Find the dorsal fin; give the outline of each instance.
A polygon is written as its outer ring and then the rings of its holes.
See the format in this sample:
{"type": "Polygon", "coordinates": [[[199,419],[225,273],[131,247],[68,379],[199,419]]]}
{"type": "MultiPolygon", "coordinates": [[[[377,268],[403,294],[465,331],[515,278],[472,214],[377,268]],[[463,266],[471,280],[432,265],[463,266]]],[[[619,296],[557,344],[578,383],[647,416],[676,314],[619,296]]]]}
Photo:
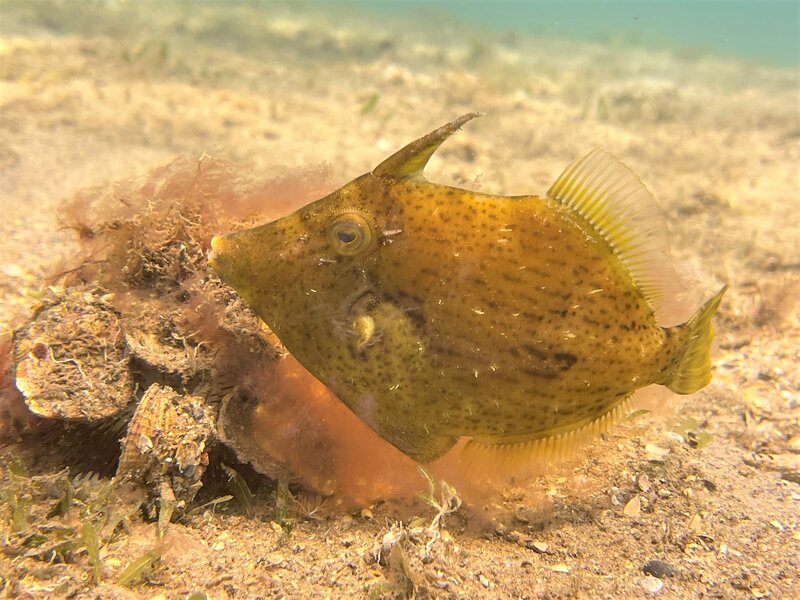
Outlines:
{"type": "Polygon", "coordinates": [[[442,126],[428,134],[412,142],[379,164],[373,171],[374,175],[380,177],[409,178],[421,177],[426,164],[438,147],[451,135],[467,122],[480,115],[480,113],[475,112],[464,115],[442,126]]]}
{"type": "Polygon", "coordinates": [[[661,307],[661,300],[680,290],[677,276],[672,267],[663,217],[660,208],[639,178],[626,166],[610,154],[600,149],[595,149],[584,157],[572,163],[553,184],[547,195],[568,207],[585,219],[607,242],[622,262],[654,311],[658,312],[661,307]]]}

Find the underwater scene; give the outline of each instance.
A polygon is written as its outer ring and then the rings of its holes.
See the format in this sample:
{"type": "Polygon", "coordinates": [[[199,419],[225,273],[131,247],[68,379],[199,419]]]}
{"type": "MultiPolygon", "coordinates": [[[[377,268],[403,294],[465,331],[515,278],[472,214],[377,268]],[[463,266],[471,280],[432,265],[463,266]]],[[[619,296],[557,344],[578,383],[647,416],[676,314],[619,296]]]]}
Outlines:
{"type": "Polygon", "coordinates": [[[800,583],[800,7],[796,1],[345,2],[0,0],[0,595],[5,598],[791,598],[800,583]]]}

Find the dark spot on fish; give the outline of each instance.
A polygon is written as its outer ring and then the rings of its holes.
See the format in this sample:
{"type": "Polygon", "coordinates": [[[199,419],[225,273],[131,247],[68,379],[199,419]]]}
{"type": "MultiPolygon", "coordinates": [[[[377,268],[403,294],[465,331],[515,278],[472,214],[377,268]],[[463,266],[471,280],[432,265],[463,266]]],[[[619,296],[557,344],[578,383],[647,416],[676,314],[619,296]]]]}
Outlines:
{"type": "Polygon", "coordinates": [[[566,371],[570,369],[578,360],[576,356],[570,353],[560,352],[554,354],[555,359],[559,362],[559,367],[562,371],[566,371]]]}
{"type": "MultiPolygon", "coordinates": [[[[447,345],[442,345],[430,344],[428,347],[428,351],[433,354],[437,354],[449,356],[454,357],[462,355],[451,346],[447,345]]],[[[443,394],[446,391],[441,390],[443,394]]]]}
{"type": "MultiPolygon", "coordinates": [[[[558,374],[551,372],[543,371],[528,367],[521,367],[521,370],[525,373],[531,376],[540,378],[548,380],[552,380],[556,378],[558,374]]],[[[540,392],[537,392],[538,395],[545,395],[540,392]]]]}
{"type": "Polygon", "coordinates": [[[544,316],[538,313],[536,313],[525,311],[527,312],[522,312],[521,314],[525,319],[538,321],[542,321],[544,318],[544,316]]]}
{"type": "Polygon", "coordinates": [[[579,278],[580,276],[589,272],[588,268],[582,265],[577,265],[577,266],[573,268],[572,272],[574,277],[579,278]]]}
{"type": "Polygon", "coordinates": [[[523,282],[522,278],[514,274],[506,272],[503,272],[501,275],[503,279],[511,283],[516,283],[518,284],[523,282]]]}
{"type": "MultiPolygon", "coordinates": [[[[547,359],[546,353],[541,350],[533,345],[524,343],[525,344],[520,344],[519,348],[529,356],[527,357],[534,357],[539,360],[543,361],[547,359]]],[[[514,349],[512,347],[512,352],[514,349]]]]}
{"type": "Polygon", "coordinates": [[[429,267],[422,267],[420,270],[421,273],[428,276],[433,277],[438,277],[438,273],[429,267]]]}

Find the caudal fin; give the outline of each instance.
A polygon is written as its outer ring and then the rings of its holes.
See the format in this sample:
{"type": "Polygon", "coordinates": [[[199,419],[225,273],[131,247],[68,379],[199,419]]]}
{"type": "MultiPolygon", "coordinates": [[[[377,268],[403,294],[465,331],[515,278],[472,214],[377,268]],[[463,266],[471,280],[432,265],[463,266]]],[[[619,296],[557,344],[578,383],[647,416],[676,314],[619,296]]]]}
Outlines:
{"type": "Polygon", "coordinates": [[[727,287],[726,284],[722,289],[704,304],[682,327],[688,330],[688,341],[683,355],[672,376],[664,385],[674,392],[680,394],[692,394],[705,386],[711,381],[711,369],[710,348],[714,335],[712,319],[720,304],[727,287]]]}

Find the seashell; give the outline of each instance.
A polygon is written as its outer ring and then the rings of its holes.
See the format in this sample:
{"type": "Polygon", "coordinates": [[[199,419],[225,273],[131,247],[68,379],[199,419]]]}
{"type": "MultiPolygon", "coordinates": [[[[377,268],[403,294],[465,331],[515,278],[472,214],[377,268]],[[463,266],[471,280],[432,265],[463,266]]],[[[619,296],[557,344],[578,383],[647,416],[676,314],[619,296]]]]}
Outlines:
{"type": "Polygon", "coordinates": [[[51,288],[35,316],[15,337],[16,374],[15,383],[32,412],[45,418],[95,420],[115,415],[123,410],[133,398],[134,383],[129,370],[129,351],[120,323],[120,316],[110,305],[107,298],[81,288],[63,289],[51,288]]]}
{"type": "Polygon", "coordinates": [[[117,481],[131,480],[147,488],[154,497],[164,498],[163,490],[168,489],[170,497],[174,496],[177,510],[185,507],[193,498],[202,485],[201,479],[208,464],[208,458],[205,449],[214,432],[214,415],[199,396],[182,395],[170,387],[152,384],[143,395],[129,424],[127,434],[122,441],[122,452],[115,477],[117,481]]]}

